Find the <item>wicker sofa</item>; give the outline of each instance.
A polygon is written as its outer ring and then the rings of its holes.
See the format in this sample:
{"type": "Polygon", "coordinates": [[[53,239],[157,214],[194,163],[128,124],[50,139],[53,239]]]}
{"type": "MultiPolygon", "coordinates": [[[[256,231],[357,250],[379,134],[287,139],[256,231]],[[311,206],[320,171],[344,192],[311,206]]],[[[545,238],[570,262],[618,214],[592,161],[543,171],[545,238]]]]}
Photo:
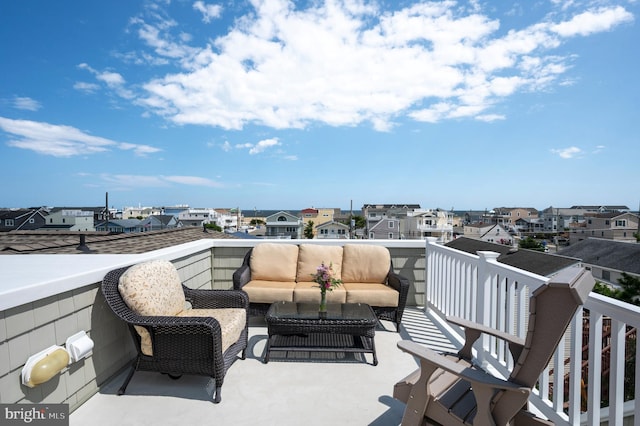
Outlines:
{"type": "Polygon", "coordinates": [[[406,303],[410,283],[408,279],[394,272],[389,251],[383,246],[357,244],[333,245],[274,243],[262,243],[257,245],[246,254],[242,266],[232,274],[234,289],[244,291],[248,294],[250,303],[250,315],[264,315],[271,303],[279,301],[310,302],[320,302],[320,292],[316,283],[312,281],[312,276],[320,264],[331,265],[337,278],[342,280],[344,284],[327,293],[327,303],[366,303],[372,307],[378,318],[394,322],[398,331],[406,303]]]}

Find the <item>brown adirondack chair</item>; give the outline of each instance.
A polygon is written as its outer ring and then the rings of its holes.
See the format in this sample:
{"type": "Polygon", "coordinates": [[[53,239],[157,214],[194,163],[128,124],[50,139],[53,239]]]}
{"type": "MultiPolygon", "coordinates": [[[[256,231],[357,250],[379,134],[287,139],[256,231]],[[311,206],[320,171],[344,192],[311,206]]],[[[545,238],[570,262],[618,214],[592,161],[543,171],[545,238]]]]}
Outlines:
{"type": "Polygon", "coordinates": [[[410,341],[402,341],[397,344],[400,349],[417,357],[420,363],[420,368],[396,384],[393,397],[407,403],[401,425],[421,425],[426,422],[447,425],[526,425],[553,424],[536,417],[526,411],[527,400],[542,371],[548,364],[578,307],[583,304],[595,283],[591,273],[582,268],[570,268],[553,277],[550,282],[535,290],[531,295],[529,306],[530,314],[526,339],[520,339],[511,335],[461,319],[451,318],[447,320],[465,328],[465,344],[458,354],[443,355],[410,341]],[[472,363],[472,346],[483,332],[506,341],[515,364],[507,380],[498,379],[472,363]]]}

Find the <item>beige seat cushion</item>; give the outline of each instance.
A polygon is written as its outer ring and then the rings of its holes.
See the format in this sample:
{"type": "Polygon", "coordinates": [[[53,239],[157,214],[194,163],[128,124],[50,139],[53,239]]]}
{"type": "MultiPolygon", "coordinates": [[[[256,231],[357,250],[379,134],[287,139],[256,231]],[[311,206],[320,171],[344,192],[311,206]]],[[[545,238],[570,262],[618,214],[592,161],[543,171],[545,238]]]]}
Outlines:
{"type": "MultiPolygon", "coordinates": [[[[180,278],[175,267],[171,262],[162,260],[155,260],[131,266],[120,276],[118,289],[124,301],[131,310],[140,315],[149,316],[175,316],[184,309],[186,302],[180,278]]],[[[134,326],[141,338],[141,350],[148,355],[152,354],[150,335],[146,329],[139,326],[134,326]]]]}
{"type": "Polygon", "coordinates": [[[257,280],[252,280],[241,288],[247,293],[247,294],[251,303],[271,303],[279,301],[293,301],[293,294],[296,283],[292,281],[288,282],[257,280]]]}
{"type": "Polygon", "coordinates": [[[260,243],[253,248],[250,260],[251,280],[268,281],[294,282],[296,278],[298,254],[298,246],[293,244],[260,243]]]}
{"type": "Polygon", "coordinates": [[[384,284],[368,283],[345,283],[343,285],[347,293],[346,303],[365,303],[372,306],[383,307],[397,307],[399,300],[399,293],[391,287],[384,284]]]}
{"type": "Polygon", "coordinates": [[[220,309],[188,309],[181,312],[176,316],[183,317],[213,317],[219,322],[221,330],[222,350],[223,353],[233,344],[239,340],[241,334],[245,327],[247,313],[245,309],[241,308],[222,308],[220,309]]]}
{"type": "Polygon", "coordinates": [[[334,274],[334,278],[341,279],[341,269],[343,257],[343,248],[340,246],[329,246],[306,244],[299,245],[299,251],[297,265],[297,271],[296,282],[307,282],[312,281],[312,275],[316,273],[319,266],[323,263],[327,266],[331,265],[334,274]]]}
{"type": "MultiPolygon", "coordinates": [[[[294,292],[294,297],[293,301],[298,302],[307,302],[320,303],[320,291],[318,283],[312,282],[298,282],[295,287],[294,292]]],[[[328,303],[346,303],[347,296],[345,288],[342,285],[331,290],[326,292],[328,303]]]]}
{"type": "Polygon", "coordinates": [[[342,276],[343,283],[385,283],[391,264],[390,254],[387,248],[381,246],[353,244],[345,244],[343,251],[342,276]]]}

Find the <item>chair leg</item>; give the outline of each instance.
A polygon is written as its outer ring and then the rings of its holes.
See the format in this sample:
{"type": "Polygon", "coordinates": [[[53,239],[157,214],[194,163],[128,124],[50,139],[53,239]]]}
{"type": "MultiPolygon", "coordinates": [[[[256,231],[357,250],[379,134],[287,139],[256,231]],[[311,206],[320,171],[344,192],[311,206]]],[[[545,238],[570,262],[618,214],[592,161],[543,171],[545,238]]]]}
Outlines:
{"type": "Polygon", "coordinates": [[[221,399],[221,386],[216,386],[215,392],[214,396],[213,401],[215,404],[220,403],[221,399]]]}
{"type": "Polygon", "coordinates": [[[122,395],[124,394],[129,383],[136,370],[137,359],[136,358],[131,364],[130,370],[125,380],[122,385],[118,391],[117,395],[122,395]]]}

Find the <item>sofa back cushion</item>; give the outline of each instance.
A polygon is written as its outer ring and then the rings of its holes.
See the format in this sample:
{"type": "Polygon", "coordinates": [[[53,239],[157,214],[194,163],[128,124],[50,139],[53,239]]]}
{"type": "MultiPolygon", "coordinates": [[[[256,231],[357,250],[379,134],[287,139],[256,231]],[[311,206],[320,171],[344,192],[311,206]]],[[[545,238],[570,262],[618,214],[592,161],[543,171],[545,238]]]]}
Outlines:
{"type": "Polygon", "coordinates": [[[386,283],[386,279],[391,266],[391,260],[389,250],[385,247],[372,245],[346,244],[343,249],[342,276],[343,283],[386,283]]]}
{"type": "Polygon", "coordinates": [[[296,277],[298,254],[298,246],[293,244],[260,243],[253,248],[250,260],[251,280],[291,282],[295,281],[296,277]]]}
{"type": "Polygon", "coordinates": [[[163,260],[156,260],[133,265],[120,276],[118,289],[124,301],[130,309],[140,315],[151,316],[174,316],[183,310],[185,305],[185,297],[179,275],[175,267],[171,262],[163,260]]]}
{"type": "Polygon", "coordinates": [[[310,244],[300,244],[299,249],[297,268],[297,273],[296,282],[313,282],[312,275],[316,273],[318,268],[323,262],[327,266],[331,265],[334,274],[334,278],[341,279],[341,272],[343,256],[343,247],[329,245],[329,246],[310,244]]]}

